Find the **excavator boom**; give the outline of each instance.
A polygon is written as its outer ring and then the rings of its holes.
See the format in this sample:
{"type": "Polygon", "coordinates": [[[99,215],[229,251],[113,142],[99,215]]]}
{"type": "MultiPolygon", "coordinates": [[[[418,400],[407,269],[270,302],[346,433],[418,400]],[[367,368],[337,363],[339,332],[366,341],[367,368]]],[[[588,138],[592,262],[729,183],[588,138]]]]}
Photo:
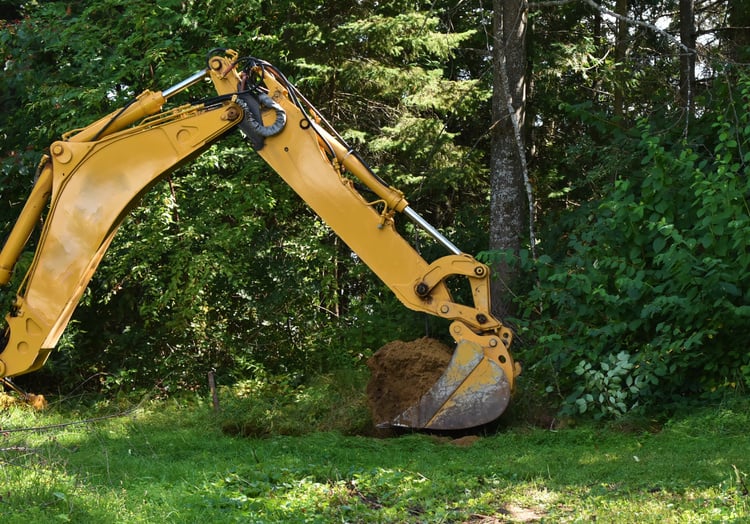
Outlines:
{"type": "Polygon", "coordinates": [[[52,144],[40,163],[38,180],[0,255],[0,284],[7,284],[14,266],[42,213],[47,210],[34,258],[6,318],[8,325],[0,358],[0,378],[31,372],[42,366],[58,340],[123,219],[152,185],[183,163],[191,160],[234,128],[239,128],[261,156],[374,272],[408,308],[451,320],[450,333],[458,345],[449,365],[435,385],[415,404],[390,420],[377,420],[380,424],[415,428],[454,429],[477,426],[499,417],[508,405],[518,370],[509,352],[512,332],[490,313],[489,268],[461,251],[410,207],[402,192],[382,182],[281,72],[268,63],[254,58],[241,58],[232,50],[216,50],[209,56],[206,68],[162,92],[144,92],[135,101],[80,130],[71,131],[52,144]],[[397,232],[394,219],[400,212],[447,249],[448,254],[429,263],[397,232]],[[168,98],[209,77],[219,96],[203,102],[163,110],[168,98]],[[468,280],[472,292],[473,304],[455,303],[446,280],[456,277],[468,280]],[[358,188],[363,185],[375,196],[368,200],[358,188]]]}

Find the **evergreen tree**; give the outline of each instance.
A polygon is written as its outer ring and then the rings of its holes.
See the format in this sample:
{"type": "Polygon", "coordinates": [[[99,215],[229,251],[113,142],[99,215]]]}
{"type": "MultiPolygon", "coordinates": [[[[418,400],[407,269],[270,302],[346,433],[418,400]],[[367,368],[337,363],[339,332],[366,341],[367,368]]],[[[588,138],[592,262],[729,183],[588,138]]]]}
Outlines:
{"type": "MultiPolygon", "coordinates": [[[[262,2],[252,5],[231,2],[135,1],[96,1],[30,3],[24,7],[24,19],[2,27],[2,52],[11,64],[2,79],[8,113],[2,130],[14,139],[5,144],[3,176],[13,203],[24,201],[40,150],[66,130],[87,124],[124,103],[144,89],[164,89],[203,67],[208,49],[229,46],[277,64],[389,183],[404,189],[414,205],[439,226],[453,222],[455,195],[465,193],[481,200],[470,188],[480,186],[482,169],[444,126],[451,114],[468,112],[485,98],[472,81],[447,78],[443,65],[471,32],[447,32],[436,15],[409,2],[368,3],[262,2]]],[[[306,373],[351,363],[359,355],[403,334],[412,338],[422,333],[423,318],[400,307],[392,296],[236,135],[226,140],[152,190],[120,230],[47,371],[74,381],[105,370],[114,384],[149,383],[167,377],[166,383],[190,387],[203,382],[206,370],[214,368],[238,377],[259,369],[287,373],[306,373]]],[[[187,99],[210,96],[209,90],[199,85],[188,90],[187,99]]],[[[441,254],[436,247],[424,245],[425,257],[441,254]]],[[[400,222],[406,236],[417,238],[410,225],[400,222]]],[[[13,210],[5,208],[7,225],[15,218],[13,210]]]]}

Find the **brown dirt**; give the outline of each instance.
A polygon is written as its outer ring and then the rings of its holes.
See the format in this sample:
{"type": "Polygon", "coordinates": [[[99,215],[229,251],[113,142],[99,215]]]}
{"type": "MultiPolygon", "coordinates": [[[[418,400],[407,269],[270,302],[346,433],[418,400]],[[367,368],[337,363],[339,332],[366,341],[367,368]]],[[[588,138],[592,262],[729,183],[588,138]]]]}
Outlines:
{"type": "Polygon", "coordinates": [[[46,408],[48,403],[43,395],[26,394],[25,398],[10,395],[0,391],[0,409],[5,409],[15,405],[24,405],[29,406],[35,410],[40,411],[46,408]]]}
{"type": "Polygon", "coordinates": [[[439,378],[447,367],[453,352],[451,348],[434,339],[426,337],[411,342],[395,341],[384,345],[366,362],[371,372],[371,377],[366,390],[370,409],[375,425],[388,422],[419,400],[439,378]]]}
{"type": "Polygon", "coordinates": [[[477,435],[468,435],[461,437],[457,438],[450,441],[449,444],[459,447],[470,447],[482,438],[477,435]]]}

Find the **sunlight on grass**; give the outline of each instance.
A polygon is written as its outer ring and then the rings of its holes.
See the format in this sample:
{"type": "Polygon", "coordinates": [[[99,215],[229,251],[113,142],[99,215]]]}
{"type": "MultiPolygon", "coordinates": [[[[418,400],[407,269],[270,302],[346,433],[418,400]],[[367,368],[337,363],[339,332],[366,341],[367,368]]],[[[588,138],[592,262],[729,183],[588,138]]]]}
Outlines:
{"type": "Polygon", "coordinates": [[[41,414],[18,407],[0,412],[0,509],[4,523],[53,522],[99,523],[310,522],[456,522],[480,523],[492,517],[504,522],[587,522],[592,520],[619,523],[741,522],[750,519],[747,473],[750,469],[750,446],[743,427],[716,413],[722,424],[712,431],[708,415],[701,413],[666,424],[660,432],[625,433],[598,425],[555,431],[518,427],[480,438],[467,447],[456,446],[450,438],[418,434],[382,439],[323,432],[257,439],[225,435],[221,430],[222,421],[202,402],[149,402],[128,416],[32,431],[14,431],[70,422],[100,415],[106,408],[57,407],[41,414]]]}

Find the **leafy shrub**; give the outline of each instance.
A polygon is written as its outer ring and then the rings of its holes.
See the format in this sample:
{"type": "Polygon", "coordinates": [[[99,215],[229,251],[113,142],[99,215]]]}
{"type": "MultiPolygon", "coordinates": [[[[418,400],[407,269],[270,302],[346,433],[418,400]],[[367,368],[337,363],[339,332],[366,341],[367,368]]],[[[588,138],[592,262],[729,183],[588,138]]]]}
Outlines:
{"type": "Polygon", "coordinates": [[[518,330],[536,343],[526,360],[534,362],[530,369],[553,376],[557,387],[546,390],[560,393],[565,411],[610,416],[649,406],[677,402],[689,397],[712,397],[750,385],[750,358],[744,344],[750,334],[750,208],[747,201],[750,190],[750,78],[740,80],[731,99],[738,104],[711,109],[695,126],[696,138],[676,140],[643,121],[632,144],[634,156],[641,156],[640,166],[628,178],[617,180],[606,198],[585,205],[559,220],[563,234],[546,236],[560,240],[544,244],[545,252],[534,264],[527,257],[519,259],[538,281],[522,301],[518,330]]]}
{"type": "Polygon", "coordinates": [[[582,414],[590,410],[595,418],[624,415],[638,406],[642,398],[649,396],[651,385],[658,385],[658,378],[638,365],[636,359],[625,350],[615,354],[610,354],[595,364],[582,359],[574,371],[582,380],[567,400],[562,412],[569,414],[582,414]]]}

